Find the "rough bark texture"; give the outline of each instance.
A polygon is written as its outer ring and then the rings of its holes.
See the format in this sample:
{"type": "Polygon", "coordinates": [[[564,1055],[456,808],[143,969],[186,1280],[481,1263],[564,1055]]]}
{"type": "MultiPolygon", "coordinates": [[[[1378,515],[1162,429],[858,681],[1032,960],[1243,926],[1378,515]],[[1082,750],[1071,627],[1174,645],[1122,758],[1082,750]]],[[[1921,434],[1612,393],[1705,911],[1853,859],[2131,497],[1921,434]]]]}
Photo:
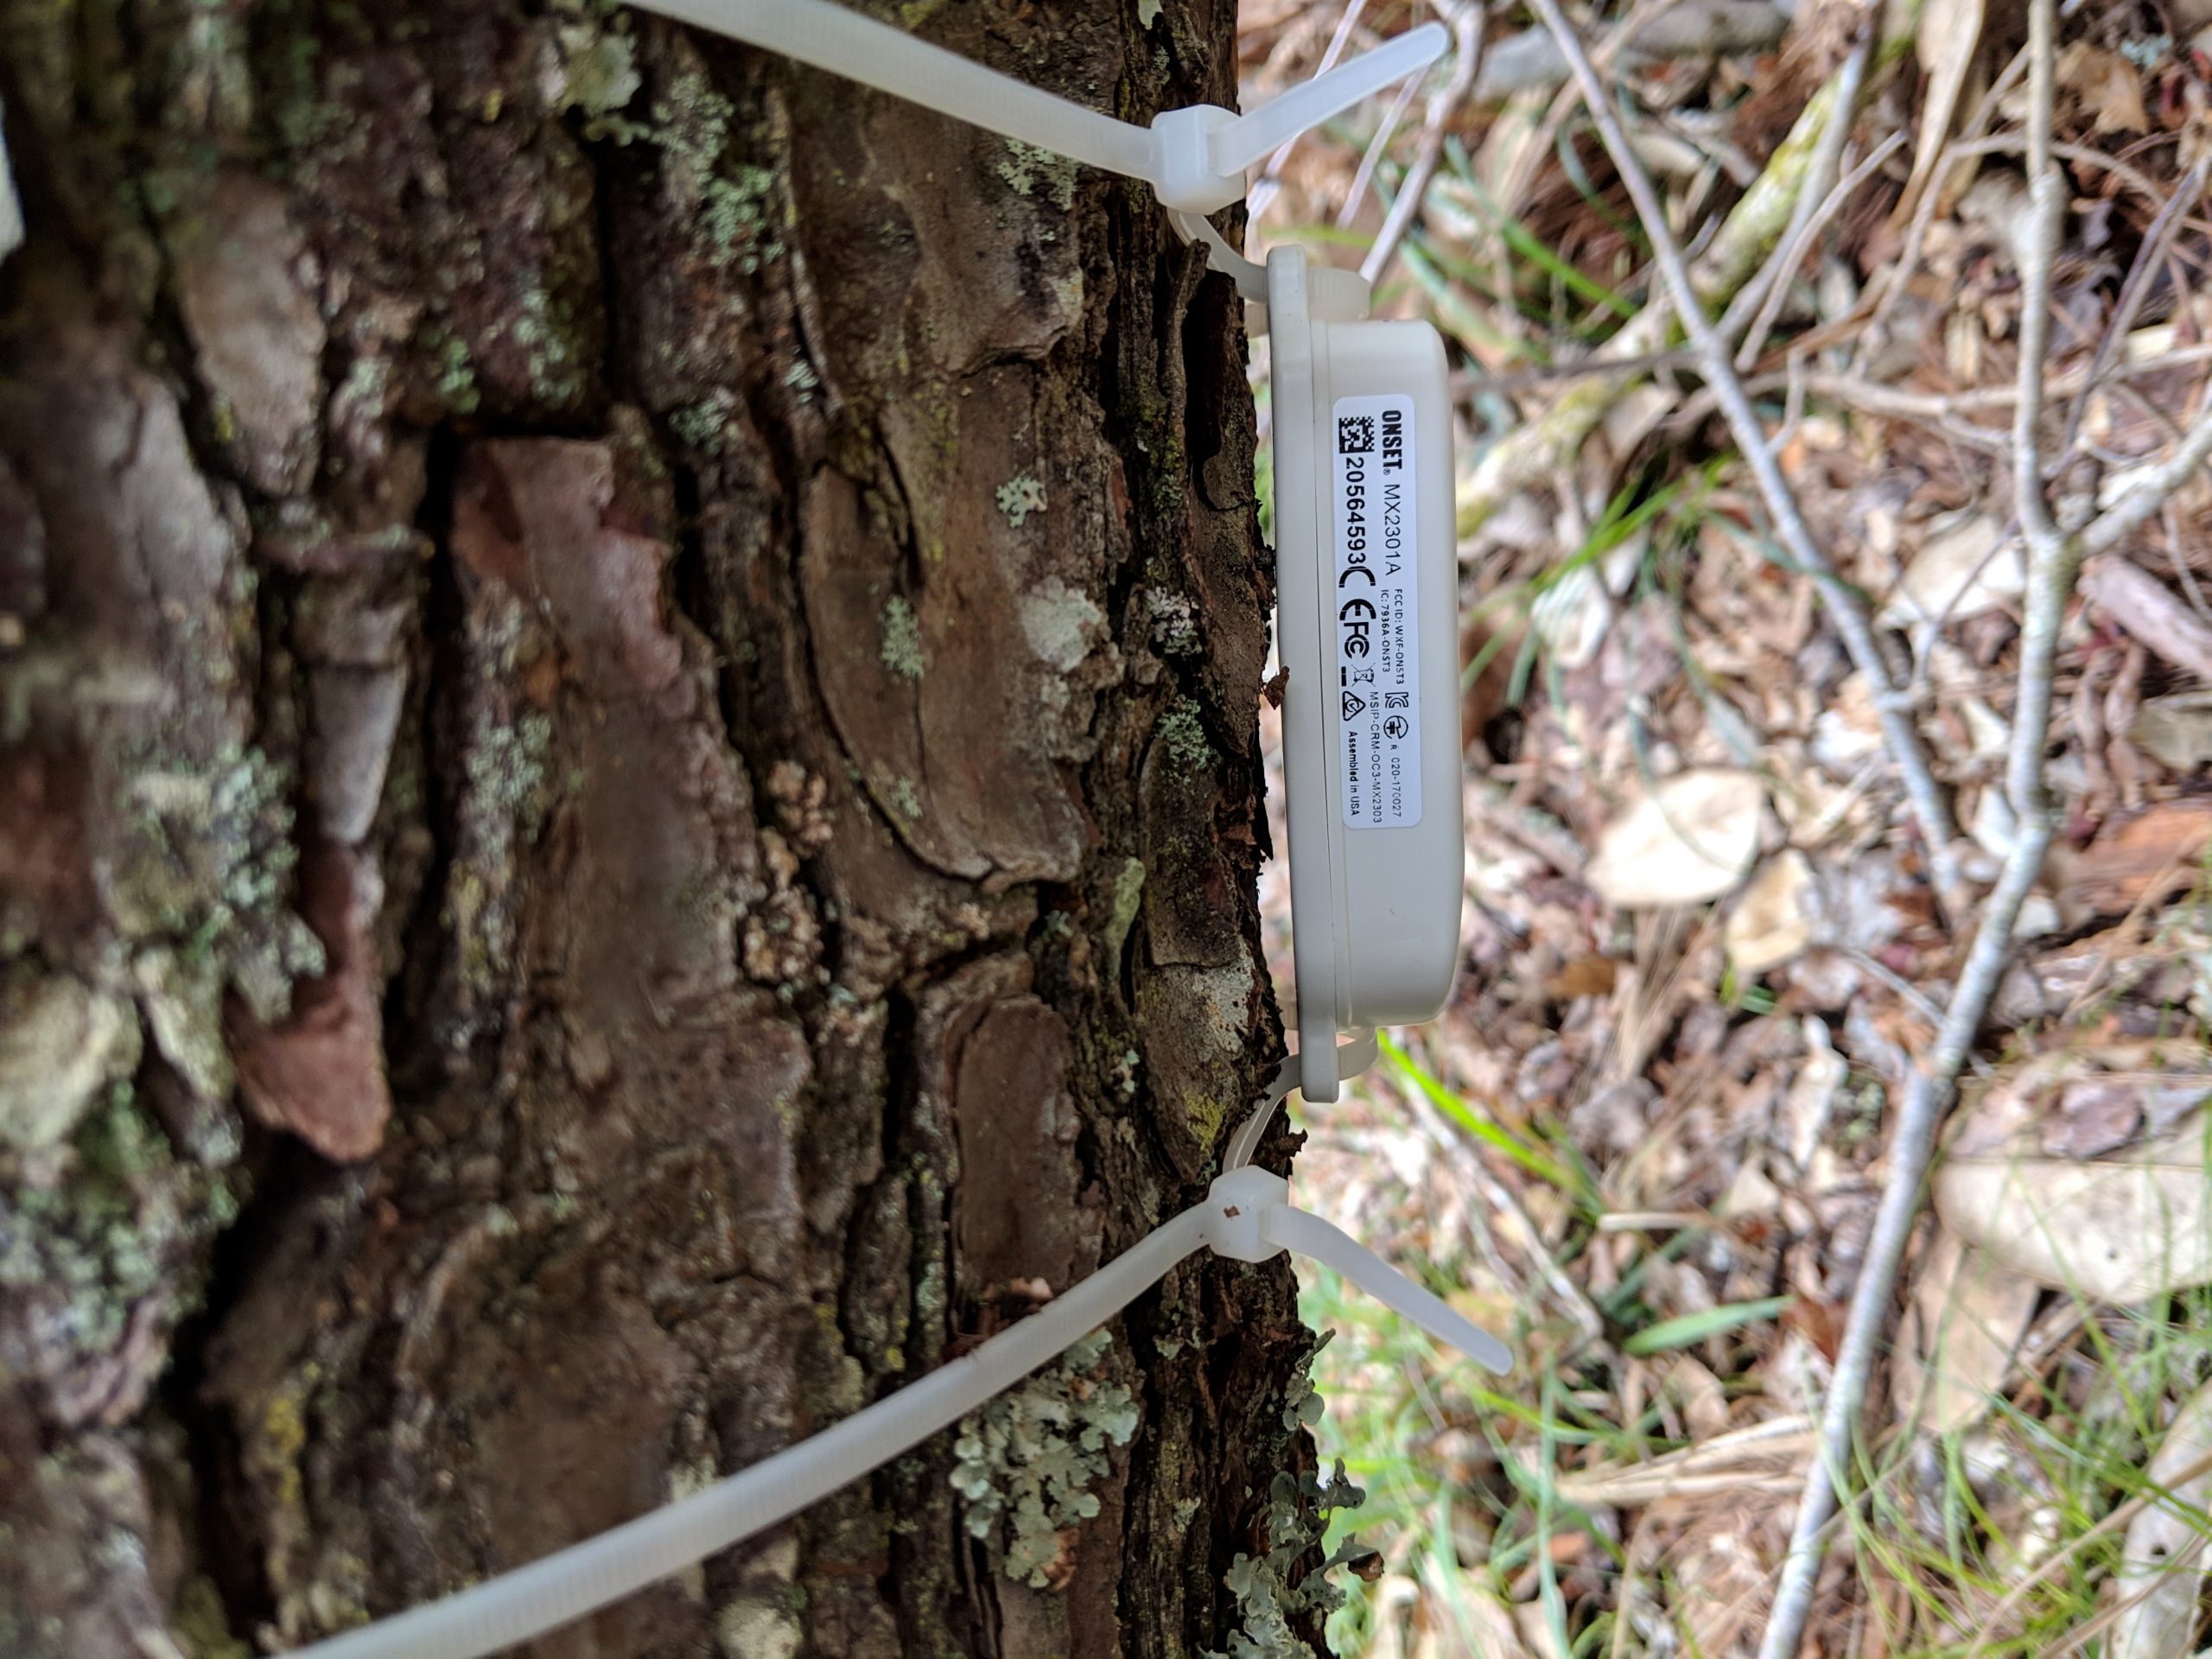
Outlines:
{"type": "MultiPolygon", "coordinates": [[[[1269,589],[1249,486],[1253,427],[1232,293],[1169,236],[1149,194],[814,73],[590,0],[0,0],[8,139],[31,232],[0,280],[0,1653],[83,1659],[279,1649],[472,1582],[640,1511],[881,1395],[1190,1203],[1280,1038],[1258,952],[1253,876],[1266,841],[1255,728],[1269,589]]],[[[1222,1645],[1238,1615],[1222,1583],[1288,1461],[1282,1382],[1303,1347],[1286,1270],[1184,1268],[1061,1393],[1109,1417],[1130,1391],[1136,1436],[1095,1457],[1096,1518],[1046,1533],[1007,1513],[971,1538],[948,1436],[765,1540],[537,1645],[542,1655],[1177,1655],[1222,1645]]],[[[1230,88],[1231,0],[1069,7],[972,0],[881,9],[958,51],[1133,118],[1230,88]]]]}

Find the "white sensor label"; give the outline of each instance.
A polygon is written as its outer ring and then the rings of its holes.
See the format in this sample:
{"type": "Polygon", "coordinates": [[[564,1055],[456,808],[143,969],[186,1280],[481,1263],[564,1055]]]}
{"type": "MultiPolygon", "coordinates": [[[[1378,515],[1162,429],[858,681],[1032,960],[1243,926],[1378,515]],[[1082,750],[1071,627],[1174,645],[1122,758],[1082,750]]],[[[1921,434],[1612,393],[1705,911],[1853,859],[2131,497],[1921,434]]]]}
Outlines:
{"type": "Polygon", "coordinates": [[[1421,711],[1417,690],[1419,623],[1417,491],[1414,399],[1409,396],[1362,396],[1336,400],[1333,429],[1336,667],[1344,823],[1352,830],[1408,827],[1421,821],[1421,711]]]}

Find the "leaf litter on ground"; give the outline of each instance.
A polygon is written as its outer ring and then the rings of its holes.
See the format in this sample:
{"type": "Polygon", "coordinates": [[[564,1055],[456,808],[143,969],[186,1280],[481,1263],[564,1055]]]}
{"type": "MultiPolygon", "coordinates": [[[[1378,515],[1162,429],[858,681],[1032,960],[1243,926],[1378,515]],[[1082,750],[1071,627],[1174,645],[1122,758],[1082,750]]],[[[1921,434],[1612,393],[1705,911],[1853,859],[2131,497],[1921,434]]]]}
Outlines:
{"type": "MultiPolygon", "coordinates": [[[[1436,320],[1459,373],[1467,895],[1453,1003],[1337,1106],[1304,1112],[1303,1179],[1339,1221],[1516,1339],[1525,1363],[1503,1383],[1469,1376],[1318,1283],[1306,1317],[1344,1332],[1316,1363],[1323,1443],[1372,1494],[1361,1527],[1383,1567],[1332,1621],[1340,1651],[1395,1655],[1750,1653],[1756,1642],[1887,1161],[1896,1106],[1941,1023],[1973,931],[1938,911],[1925,847],[1882,746],[1882,704],[1772,530],[1656,294],[1649,247],[1584,115],[1553,86],[1465,101],[1379,311],[1436,320]]],[[[2024,1654],[2118,1639],[2125,1516],[2173,1471],[2158,1449],[2212,1364],[2196,1076],[2212,1013],[2212,539],[2200,480],[2125,545],[2092,558],[2061,639],[2049,774],[2063,824],[1969,1071],[1971,1085],[1897,1299],[1903,1313],[1863,1452],[1864,1497],[1818,1594],[1816,1636],[1828,1655],[2024,1654]]],[[[1870,613],[1940,780],[1974,831],[1966,870],[1986,884],[2014,834],[2003,792],[2024,572],[2004,453],[2017,367],[2024,58],[2016,10],[1897,6],[1838,171],[1904,141],[1817,212],[1749,374],[1779,459],[1841,582],[1870,613]]],[[[2208,47],[2139,8],[2100,0],[2063,21],[2057,117],[2071,195],[2055,283],[2047,458],[2078,419],[2073,467],[2125,479],[2205,400],[2212,224],[2201,203],[2178,213],[2151,274],[2130,283],[2161,209],[2206,143],[2208,47]]],[[[1790,215],[1859,6],[1814,0],[1770,51],[1617,60],[1618,106],[1651,153],[1715,307],[1758,275],[1790,215]]],[[[1415,140],[1365,113],[1300,145],[1255,212],[1251,246],[1302,239],[1313,257],[1355,267],[1381,226],[1415,140]]],[[[1311,73],[1339,27],[1379,39],[1427,15],[1408,0],[1248,0],[1240,56],[1250,98],[1311,73]]],[[[1270,865],[1262,889],[1278,983],[1289,979],[1282,875],[1270,865]]],[[[1625,9],[1599,5],[1587,21],[1600,58],[1625,9]]],[[[2203,1532],[2202,1504],[2182,1495],[2158,1509],[2203,1532]]]]}

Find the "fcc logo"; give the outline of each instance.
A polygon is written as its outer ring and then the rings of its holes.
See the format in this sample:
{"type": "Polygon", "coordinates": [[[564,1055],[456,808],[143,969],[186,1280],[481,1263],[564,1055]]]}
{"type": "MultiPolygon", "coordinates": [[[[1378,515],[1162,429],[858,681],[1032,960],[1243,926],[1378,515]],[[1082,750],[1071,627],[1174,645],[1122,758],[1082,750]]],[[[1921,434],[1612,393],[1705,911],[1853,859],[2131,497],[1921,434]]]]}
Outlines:
{"type": "Polygon", "coordinates": [[[1373,416],[1340,417],[1338,421],[1338,448],[1340,454],[1361,454],[1372,453],[1375,446],[1376,423],[1373,416]]]}

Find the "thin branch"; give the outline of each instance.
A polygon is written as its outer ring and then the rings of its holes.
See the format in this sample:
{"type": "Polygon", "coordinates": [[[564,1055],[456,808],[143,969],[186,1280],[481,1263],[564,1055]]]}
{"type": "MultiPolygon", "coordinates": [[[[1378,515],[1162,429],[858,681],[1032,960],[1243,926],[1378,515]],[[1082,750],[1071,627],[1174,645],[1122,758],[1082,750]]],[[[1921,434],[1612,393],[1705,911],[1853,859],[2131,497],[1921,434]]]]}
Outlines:
{"type": "Polygon", "coordinates": [[[1853,1447],[1880,1333],[1886,1322],[1904,1250],[1919,1212],[1922,1186],[1943,1112],[2009,958],[2012,930],[2049,848],[2051,832],[2048,822],[2021,826],[1992,895],[1926,1068],[1914,1073],[1897,1120],[1881,1204],[1863,1258],[1822,1414],[1818,1454],[1807,1472],[1806,1485],[1758,1659],[1794,1659],[1803,1636],[1842,1471],[1853,1447]]]}
{"type": "Polygon", "coordinates": [[[2065,222],[2066,183],[2051,154],[2056,52],[2055,0],[2033,0],[2030,17],[2030,101],[2027,124],[2030,207],[2018,251],[2022,278],[2019,396],[2014,412],[2013,448],[2015,511],[2026,546],[2030,588],[2020,645],[2020,686],[2015,707],[2008,790],[2015,812],[2024,824],[2031,816],[2049,816],[2044,789],[2044,744],[2049,724],[2057,634],[2079,557],[2053,519],[2045,494],[2038,434],[2044,403],[2044,370],[2050,351],[2052,275],[2065,222]]]}
{"type": "Polygon", "coordinates": [[[1454,41],[1454,65],[1446,84],[1428,103],[1419,149],[1402,183],[1387,219],[1362,265],[1362,276],[1372,285],[1389,270],[1423,203],[1441,158],[1452,122],[1474,87],[1483,59],[1484,14],[1479,0],[1438,0],[1439,11],[1452,28],[1454,41]]]}
{"type": "MultiPolygon", "coordinates": [[[[1762,315],[1770,295],[1787,293],[1803,256],[1802,240],[1821,214],[1839,173],[1848,136],[1858,112],[1859,97],[1878,41],[1879,28],[1869,25],[1841,67],[1828,121],[1810,162],[1804,187],[1774,253],[1758,275],[1737,294],[1717,326],[1721,336],[1737,340],[1754,317],[1762,315]]],[[[1758,329],[1745,345],[1746,359],[1739,359],[1738,368],[1747,371],[1765,331],[1758,329]]]]}
{"type": "Polygon", "coordinates": [[[2172,198],[2158,212],[2140,245],[2133,265],[2124,283],[2109,326],[2091,366],[2087,384],[2075,397],[2061,442],[2062,455],[2073,448],[2091,397],[2124,350],[2126,340],[2185,213],[2202,194],[2212,169],[2212,152],[2199,157],[2172,198]]]}
{"type": "MultiPolygon", "coordinates": [[[[1785,249],[1780,268],[1783,277],[1770,289],[1737,354],[1738,371],[1748,373],[1763,356],[1768,339],[1812,243],[1827,221],[1847,202],[1855,190],[1905,142],[1904,133],[1892,133],[1837,183],[1785,249]]],[[[1724,318],[1721,333],[1733,337],[1724,318]]]]}
{"type": "MultiPolygon", "coordinates": [[[[1652,294],[1635,315],[1585,361],[1589,372],[1564,385],[1548,403],[1490,445],[1456,493],[1456,523],[1462,539],[1470,536],[1512,495],[1541,482],[1574,454],[1606,415],[1633,377],[1609,373],[1602,365],[1645,356],[1666,346],[1673,317],[1663,291],[1652,294]]],[[[1724,303],[1769,256],[1803,187],[1805,171],[1833,105],[1836,82],[1833,76],[1813,94],[1768,161],[1758,182],[1734,205],[1698,257],[1693,275],[1701,296],[1716,304],[1724,303]]],[[[1889,15],[1915,16],[1919,0],[1895,0],[1889,15]]],[[[1511,211],[1514,190],[1507,188],[1497,197],[1505,210],[1511,211]]],[[[1801,336],[1792,346],[1810,349],[1812,339],[1801,336]]]]}
{"type": "Polygon", "coordinates": [[[1419,90],[1420,77],[1408,77],[1400,86],[1363,155],[1363,158],[1336,219],[1338,229],[1348,229],[1356,222],[1381,159],[1387,151],[1407,108],[1419,90]]]}
{"type": "MultiPolygon", "coordinates": [[[[1996,454],[2009,454],[2011,440],[2007,430],[1972,424],[1962,417],[1975,412],[2009,410],[2018,403],[2018,385],[1980,386],[1950,394],[1914,392],[1847,374],[1811,371],[1796,382],[1809,396],[1827,399],[1852,411],[1916,423],[1956,443],[1996,454]]],[[[2200,343],[2107,371],[2104,384],[2118,385],[2212,360],[2212,344],[2200,343]]],[[[1665,418],[1670,430],[1692,429],[1714,413],[1718,400],[1708,389],[1700,389],[1665,418]]],[[[1746,392],[1756,398],[1792,387],[1792,378],[1786,371],[1777,370],[1756,374],[1745,381],[1746,392]]],[[[2077,369],[2046,379],[2048,395],[2069,395],[2088,385],[2088,370],[2077,369]]],[[[1815,347],[1793,340],[1785,349],[1790,361],[1815,347]]],[[[1565,370],[1541,371],[1556,379],[1565,370]]]]}
{"type": "MultiPolygon", "coordinates": [[[[1638,67],[1670,57],[1724,57],[1738,53],[1770,50],[1778,45],[1789,24],[1785,14],[1764,0],[1701,0],[1638,23],[1623,42],[1628,61],[1638,67]]],[[[1510,36],[1490,48],[1472,96],[1476,103],[1491,104],[1522,92],[1551,88],[1567,79],[1568,67],[1548,34],[1538,28],[1510,36]]]]}
{"type": "Polygon", "coordinates": [[[1535,10],[1560,44],[1593,120],[1651,240],[1677,312],[1755,480],[1783,544],[1801,568],[1814,576],[1829,616],[1874,696],[1886,747],[1901,775],[1927,844],[1929,868],[1943,904],[1955,917],[1964,914],[1966,890],[1955,849],[1955,831],[1904,699],[1900,696],[1858,596],[1841,579],[1808,529],[1732,362],[1730,346],[1706,313],[1656,189],[1632,149],[1582,44],[1555,0],[1533,0],[1535,10]]]}
{"type": "MultiPolygon", "coordinates": [[[[1280,188],[1279,178],[1293,151],[1306,135],[1300,133],[1286,141],[1271,155],[1248,195],[1248,215],[1255,223],[1264,216],[1280,188]]],[[[1333,67],[1349,43],[1368,0],[1349,0],[1314,74],[1317,78],[1333,67]]]]}
{"type": "Polygon", "coordinates": [[[2212,455],[2212,406],[2208,406],[2177,450],[2166,461],[2147,470],[2126,495],[2095,519],[2081,533],[2082,551],[2090,554],[2107,551],[2143,525],[2186,480],[2212,455]]]}
{"type": "Polygon", "coordinates": [[[1887,1324],[1904,1249],[1918,1215],[1937,1130],[2007,964],[2019,911],[2041,871],[2054,834],[2054,817],[2045,785],[2045,753],[2059,636],[2081,552],[2081,539],[2063,533],[2053,521],[2043,485],[2038,429],[2044,404],[2051,274],[2064,224],[2066,193],[2051,150],[2056,0],[2031,0],[2029,138],[2031,214],[2018,250],[2023,283],[2019,384],[2013,432],[2014,505],[2028,554],[2028,584],[2008,770],[2008,791],[2016,822],[2014,836],[1928,1062],[1912,1076],[1889,1152],[1887,1179],[1860,1267],[1822,1412],[1818,1455],[1809,1468],[1759,1659],[1794,1659],[1802,1639],[1837,1500],[1858,1436],[1878,1345],[1887,1324]]]}

